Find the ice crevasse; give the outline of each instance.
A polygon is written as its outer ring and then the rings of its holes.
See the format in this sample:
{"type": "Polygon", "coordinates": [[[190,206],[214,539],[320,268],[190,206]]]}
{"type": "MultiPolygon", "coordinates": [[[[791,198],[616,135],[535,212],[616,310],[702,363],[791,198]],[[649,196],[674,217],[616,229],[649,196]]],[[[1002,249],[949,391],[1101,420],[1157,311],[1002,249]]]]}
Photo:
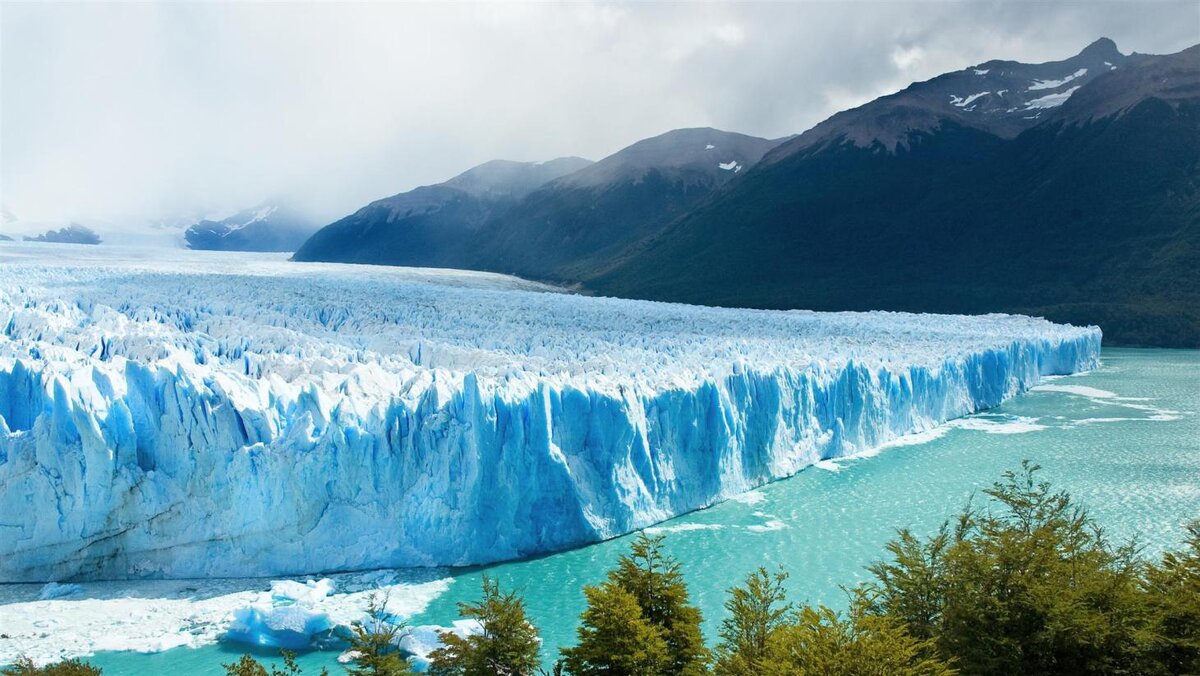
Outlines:
{"type": "Polygon", "coordinates": [[[11,246],[0,250],[0,582],[175,577],[283,575],[385,567],[478,564],[554,551],[630,532],[789,475],[815,462],[859,452],[999,403],[1035,385],[1043,376],[1087,370],[1098,364],[1101,332],[1012,315],[962,316],[719,309],[563,294],[510,278],[479,273],[289,263],[276,256],[179,252],[148,256],[112,249],[101,259],[63,247],[11,246]]]}

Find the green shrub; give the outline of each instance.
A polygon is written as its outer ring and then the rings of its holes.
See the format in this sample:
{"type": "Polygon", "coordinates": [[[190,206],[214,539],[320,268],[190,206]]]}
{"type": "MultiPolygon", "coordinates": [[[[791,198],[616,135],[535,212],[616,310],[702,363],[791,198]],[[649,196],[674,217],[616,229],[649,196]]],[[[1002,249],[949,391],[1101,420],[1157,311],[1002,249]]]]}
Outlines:
{"type": "Polygon", "coordinates": [[[1052,491],[1048,483],[1036,481],[1037,466],[1025,463],[1021,472],[1006,472],[1004,479],[985,492],[992,500],[985,510],[966,507],[952,529],[949,524],[924,542],[904,530],[888,547],[893,560],[871,566],[876,579],[866,592],[873,600],[873,614],[898,621],[914,639],[931,640],[937,655],[971,674],[1008,674],[1117,673],[1136,671],[1140,661],[1139,634],[1149,615],[1145,597],[1140,589],[1142,567],[1132,546],[1113,547],[1087,512],[1072,503],[1067,493],[1052,491]]]}
{"type": "Polygon", "coordinates": [[[36,666],[32,660],[26,657],[20,657],[15,664],[4,668],[0,673],[6,676],[100,676],[102,672],[99,668],[90,665],[77,659],[71,659],[42,667],[36,666]]]}
{"type": "Polygon", "coordinates": [[[449,632],[441,632],[442,648],[432,652],[429,673],[433,676],[526,676],[536,673],[540,665],[538,632],[528,618],[523,600],[515,592],[501,593],[497,581],[484,576],[482,583],[483,598],[477,604],[458,603],[460,617],[479,621],[482,632],[463,638],[449,632]]]}
{"type": "Polygon", "coordinates": [[[652,537],[641,532],[603,585],[585,588],[589,606],[581,618],[578,646],[563,650],[565,668],[572,674],[641,674],[647,676],[688,676],[706,673],[710,655],[704,644],[700,628],[702,617],[699,609],[692,605],[677,561],[662,551],[663,536],[652,537]]]}

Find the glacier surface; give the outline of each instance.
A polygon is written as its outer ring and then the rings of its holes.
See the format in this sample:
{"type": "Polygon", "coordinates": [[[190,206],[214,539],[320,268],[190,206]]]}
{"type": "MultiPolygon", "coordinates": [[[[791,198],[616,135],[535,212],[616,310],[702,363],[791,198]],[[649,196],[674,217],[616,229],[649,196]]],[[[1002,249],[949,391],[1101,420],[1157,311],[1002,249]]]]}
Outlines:
{"type": "Polygon", "coordinates": [[[1024,317],[731,310],[571,295],[513,278],[483,273],[290,263],[275,255],[5,244],[0,253],[0,582],[283,575],[386,567],[478,564],[554,551],[619,535],[714,503],[819,462],[860,454],[999,403],[1050,376],[1086,370],[1098,364],[1101,332],[1024,317]]]}

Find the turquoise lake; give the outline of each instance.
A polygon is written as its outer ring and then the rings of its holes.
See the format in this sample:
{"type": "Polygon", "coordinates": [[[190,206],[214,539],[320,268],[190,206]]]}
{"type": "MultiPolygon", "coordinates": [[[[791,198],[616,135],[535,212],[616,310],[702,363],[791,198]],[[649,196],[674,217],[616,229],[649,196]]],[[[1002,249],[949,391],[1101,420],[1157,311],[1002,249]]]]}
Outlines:
{"type": "MultiPolygon", "coordinates": [[[[695,602],[702,608],[711,640],[722,617],[725,591],[758,566],[787,570],[792,600],[844,607],[842,588],[866,579],[865,566],[881,557],[884,544],[903,526],[925,535],[960,510],[967,500],[1026,458],[1043,466],[1041,476],[1085,504],[1117,541],[1137,536],[1149,558],[1181,543],[1183,522],[1200,516],[1200,351],[1105,349],[1099,371],[1055,380],[994,410],[962,420],[869,457],[815,467],[731,501],[669,521],[653,530],[665,534],[668,549],[681,561],[695,602]]],[[[476,598],[483,574],[497,578],[504,588],[521,591],[543,636],[546,661],[555,659],[558,647],[574,642],[575,621],[583,607],[582,585],[600,581],[629,543],[628,537],[558,554],[479,569],[399,572],[400,579],[427,580],[449,577],[449,586],[408,623],[449,625],[457,617],[456,602],[476,598]]],[[[197,648],[178,648],[159,653],[101,652],[88,659],[110,676],[159,673],[224,674],[219,663],[232,661],[245,650],[240,645],[223,643],[197,648]]],[[[336,650],[303,653],[299,660],[306,673],[317,673],[322,666],[340,674],[336,650]]],[[[60,605],[68,613],[70,600],[60,605]]]]}

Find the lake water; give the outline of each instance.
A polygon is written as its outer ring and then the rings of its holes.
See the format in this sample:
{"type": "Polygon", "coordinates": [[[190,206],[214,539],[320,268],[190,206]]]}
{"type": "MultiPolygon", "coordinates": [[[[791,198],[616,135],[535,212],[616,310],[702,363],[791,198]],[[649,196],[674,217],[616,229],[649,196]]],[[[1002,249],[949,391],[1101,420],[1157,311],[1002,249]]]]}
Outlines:
{"type": "MultiPolygon", "coordinates": [[[[1117,540],[1137,536],[1149,557],[1180,544],[1184,521],[1200,515],[1200,351],[1111,349],[1103,353],[1103,367],[1092,373],[1058,379],[991,412],[964,419],[866,458],[814,468],[721,505],[667,522],[655,530],[667,535],[667,548],[680,559],[695,602],[703,609],[708,637],[713,638],[723,614],[724,591],[758,566],[786,569],[792,600],[845,606],[841,588],[865,579],[864,567],[881,556],[883,544],[902,526],[926,534],[957,512],[971,496],[1028,458],[1044,467],[1041,475],[1085,504],[1117,540]]],[[[474,570],[399,572],[425,595],[409,623],[447,625],[456,618],[456,603],[477,597],[482,574],[498,578],[503,588],[521,590],[545,641],[547,660],[555,658],[559,646],[573,643],[576,619],[583,608],[582,585],[600,581],[629,543],[628,537],[568,552],[474,570]]],[[[222,674],[221,661],[233,661],[245,648],[220,643],[197,648],[179,648],[157,653],[101,652],[89,659],[109,676],[155,673],[222,674]]],[[[307,652],[298,659],[308,674],[324,666],[339,674],[336,650],[307,652]]],[[[33,592],[11,585],[0,601],[20,600],[33,592]]],[[[52,613],[71,614],[73,601],[56,601],[52,613]]]]}

